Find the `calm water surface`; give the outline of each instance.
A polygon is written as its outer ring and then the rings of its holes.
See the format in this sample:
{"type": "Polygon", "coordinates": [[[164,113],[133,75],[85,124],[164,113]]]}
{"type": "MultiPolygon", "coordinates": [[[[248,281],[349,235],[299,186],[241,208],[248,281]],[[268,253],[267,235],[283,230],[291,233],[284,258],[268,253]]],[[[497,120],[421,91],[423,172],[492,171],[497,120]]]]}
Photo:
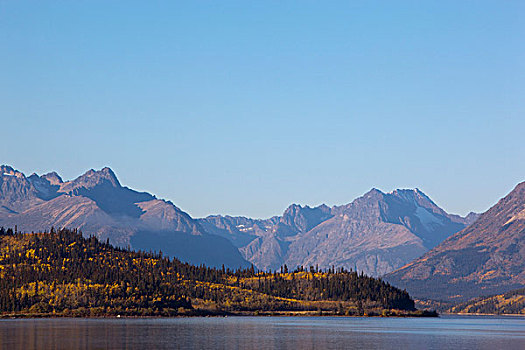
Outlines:
{"type": "Polygon", "coordinates": [[[392,349],[525,349],[525,317],[444,316],[439,318],[354,318],[332,317],[247,317],[148,319],[26,319],[0,320],[0,344],[3,349],[190,349],[392,349]]]}

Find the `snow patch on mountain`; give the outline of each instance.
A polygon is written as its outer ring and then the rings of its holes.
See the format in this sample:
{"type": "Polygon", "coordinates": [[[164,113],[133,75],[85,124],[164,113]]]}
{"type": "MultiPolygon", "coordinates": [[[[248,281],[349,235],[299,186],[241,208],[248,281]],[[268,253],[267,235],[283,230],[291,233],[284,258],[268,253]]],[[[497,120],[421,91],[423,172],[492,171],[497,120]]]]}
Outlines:
{"type": "Polygon", "coordinates": [[[437,225],[442,225],[443,223],[442,219],[441,219],[437,217],[431,213],[426,209],[420,206],[417,206],[416,209],[415,214],[423,225],[427,228],[427,229],[432,230],[432,226],[437,225]]]}

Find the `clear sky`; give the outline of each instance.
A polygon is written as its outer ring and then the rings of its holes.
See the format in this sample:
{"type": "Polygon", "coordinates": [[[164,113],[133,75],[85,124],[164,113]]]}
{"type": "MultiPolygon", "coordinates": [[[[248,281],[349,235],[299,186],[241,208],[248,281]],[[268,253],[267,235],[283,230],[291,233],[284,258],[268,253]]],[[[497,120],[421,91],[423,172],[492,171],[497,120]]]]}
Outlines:
{"type": "Polygon", "coordinates": [[[216,213],[262,217],[279,214],[292,202],[311,205],[347,203],[374,187],[384,190],[419,187],[448,212],[463,214],[485,210],[525,178],[525,1],[134,1],[0,1],[0,107],[1,129],[0,163],[9,164],[26,173],[56,171],[69,180],[91,168],[112,167],[123,184],[170,200],[195,217],[216,213]]]}

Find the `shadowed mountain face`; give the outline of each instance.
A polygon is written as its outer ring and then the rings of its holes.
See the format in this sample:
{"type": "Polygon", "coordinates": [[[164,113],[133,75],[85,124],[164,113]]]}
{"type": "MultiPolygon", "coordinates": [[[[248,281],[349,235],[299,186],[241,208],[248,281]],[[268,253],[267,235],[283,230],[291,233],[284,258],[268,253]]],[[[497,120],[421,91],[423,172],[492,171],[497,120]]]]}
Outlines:
{"type": "Polygon", "coordinates": [[[284,213],[282,217],[276,217],[266,220],[255,220],[243,217],[213,216],[198,220],[202,226],[210,232],[230,239],[240,250],[245,258],[261,269],[276,269],[285,264],[291,268],[298,266],[341,267],[350,268],[377,276],[387,273],[420,256],[452,234],[464,228],[471,220],[475,220],[477,214],[471,214],[468,219],[446,213],[419,190],[397,190],[387,194],[375,189],[346,205],[330,207],[323,205],[313,208],[307,206],[291,205],[284,213]]]}
{"type": "Polygon", "coordinates": [[[504,293],[510,290],[525,286],[525,182],[522,182],[510,193],[477,219],[474,223],[449,238],[420,258],[385,277],[389,281],[398,287],[407,288],[411,295],[424,299],[430,299],[456,302],[479,296],[504,293]]]}
{"type": "Polygon", "coordinates": [[[187,214],[168,201],[160,200],[148,193],[135,191],[121,185],[111,169],[105,168],[99,171],[91,170],[71,181],[64,182],[58,174],[51,173],[40,176],[35,173],[28,177],[8,166],[0,166],[0,225],[13,227],[17,225],[19,230],[27,232],[48,229],[52,226],[59,227],[79,228],[86,234],[93,234],[104,240],[108,238],[113,244],[147,250],[162,250],[164,254],[197,264],[205,263],[210,266],[246,267],[250,265],[242,257],[238,251],[228,240],[208,233],[193,219],[187,214]]]}

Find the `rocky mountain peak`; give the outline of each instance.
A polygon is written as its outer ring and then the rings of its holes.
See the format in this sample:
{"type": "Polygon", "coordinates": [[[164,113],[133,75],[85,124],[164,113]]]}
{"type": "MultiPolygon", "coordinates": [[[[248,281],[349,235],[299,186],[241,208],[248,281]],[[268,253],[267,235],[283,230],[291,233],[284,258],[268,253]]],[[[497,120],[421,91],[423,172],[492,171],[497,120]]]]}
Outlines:
{"type": "Polygon", "coordinates": [[[291,204],[285,211],[280,221],[283,223],[300,232],[305,232],[318,225],[318,224],[332,216],[330,213],[330,209],[328,206],[324,205],[312,208],[307,205],[303,206],[296,204],[291,204]]]}
{"type": "Polygon", "coordinates": [[[385,194],[385,193],[380,190],[376,188],[372,188],[372,189],[363,195],[362,198],[372,198],[376,199],[383,198],[385,194]]]}
{"type": "Polygon", "coordinates": [[[23,173],[16,170],[10,166],[6,165],[1,165],[0,168],[0,176],[10,176],[22,179],[25,179],[25,175],[23,173]]]}
{"type": "Polygon", "coordinates": [[[115,187],[121,187],[121,186],[114,172],[109,167],[105,167],[100,170],[96,171],[92,169],[88,171],[85,175],[87,175],[86,178],[92,179],[96,181],[108,181],[115,187]]]}
{"type": "Polygon", "coordinates": [[[478,219],[481,214],[480,213],[470,212],[469,212],[465,218],[465,221],[467,225],[471,225],[473,223],[478,219]]]}
{"type": "MultiPolygon", "coordinates": [[[[294,204],[289,205],[285,211],[284,214],[285,215],[289,213],[289,214],[293,214],[296,213],[304,207],[298,204],[292,203],[294,204]]],[[[307,207],[306,205],[305,207],[307,207]]]]}
{"type": "Polygon", "coordinates": [[[418,188],[413,189],[396,189],[388,194],[401,199],[409,202],[413,202],[416,204],[425,204],[428,206],[436,206],[436,204],[422,191],[418,188]]]}
{"type": "Polygon", "coordinates": [[[106,167],[97,171],[93,169],[88,170],[88,171],[74,180],[69,182],[65,183],[62,189],[63,192],[67,192],[79,188],[84,188],[88,189],[96,187],[100,185],[104,185],[116,188],[121,188],[120,182],[118,180],[115,174],[109,167],[106,167]]]}
{"type": "MultiPolygon", "coordinates": [[[[397,199],[403,202],[409,206],[413,206],[417,210],[418,207],[424,209],[430,213],[434,215],[445,217],[457,221],[456,219],[463,219],[459,217],[455,218],[451,215],[447,213],[434,202],[422,191],[418,188],[413,189],[397,189],[387,194],[394,199],[397,199]]],[[[421,209],[418,210],[422,213],[421,209]]]]}
{"type": "Polygon", "coordinates": [[[37,199],[38,192],[24,174],[7,165],[2,165],[0,168],[0,206],[8,211],[19,211],[21,207],[20,203],[24,202],[25,203],[37,199]]]}
{"type": "Polygon", "coordinates": [[[318,209],[323,211],[324,212],[328,212],[326,213],[330,212],[331,208],[325,204],[322,204],[317,207],[318,209]]]}
{"type": "Polygon", "coordinates": [[[58,196],[59,195],[58,191],[63,183],[62,178],[55,172],[51,172],[44,175],[40,176],[34,173],[27,178],[37,191],[37,195],[40,199],[49,200],[58,196]]]}
{"type": "Polygon", "coordinates": [[[49,173],[48,173],[41,176],[41,178],[46,179],[52,185],[59,185],[63,183],[63,181],[61,177],[55,172],[54,171],[49,173]]]}

